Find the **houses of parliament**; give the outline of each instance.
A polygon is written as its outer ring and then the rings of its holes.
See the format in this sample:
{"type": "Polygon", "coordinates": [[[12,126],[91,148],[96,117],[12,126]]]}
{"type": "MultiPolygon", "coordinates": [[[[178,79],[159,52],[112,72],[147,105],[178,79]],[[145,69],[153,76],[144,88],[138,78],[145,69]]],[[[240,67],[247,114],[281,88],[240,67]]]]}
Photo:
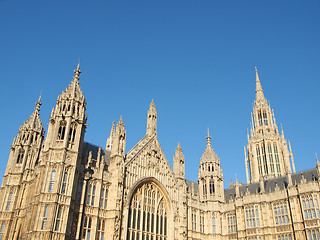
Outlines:
{"type": "Polygon", "coordinates": [[[319,205],[320,195],[320,164],[318,160],[314,169],[296,173],[293,155],[290,144],[284,137],[284,132],[278,130],[273,110],[266,99],[256,69],[256,96],[253,109],[251,126],[244,158],[247,183],[234,182],[226,189],[224,185],[223,172],[218,155],[213,149],[209,132],[203,143],[204,152],[199,160],[198,179],[195,183],[185,179],[185,159],[182,148],[178,142],[173,159],[173,166],[170,166],[157,138],[157,110],[153,100],[147,112],[146,134],[132,149],[126,151],[126,133],[125,124],[122,118],[112,127],[105,147],[99,147],[84,141],[87,122],[86,101],[79,82],[81,72],[79,65],[74,71],[73,80],[59,96],[49,118],[48,131],[45,133],[40,117],[41,98],[37,101],[33,113],[20,127],[12,143],[9,157],[0,192],[0,240],[143,240],[305,240],[320,240],[320,210],[319,205]]]}

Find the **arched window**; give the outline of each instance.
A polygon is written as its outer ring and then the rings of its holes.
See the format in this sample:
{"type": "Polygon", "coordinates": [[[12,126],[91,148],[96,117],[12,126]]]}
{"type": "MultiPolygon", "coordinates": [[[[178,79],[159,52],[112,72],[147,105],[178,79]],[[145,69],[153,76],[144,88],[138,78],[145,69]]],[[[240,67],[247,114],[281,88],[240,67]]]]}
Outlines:
{"type": "Polygon", "coordinates": [[[51,192],[53,191],[54,182],[56,173],[56,171],[57,170],[53,169],[51,175],[50,182],[49,183],[49,187],[48,191],[51,192]]]}
{"type": "Polygon", "coordinates": [[[9,211],[10,210],[11,202],[12,204],[13,191],[11,190],[9,194],[6,207],[6,211],[9,211]]]}
{"type": "Polygon", "coordinates": [[[49,205],[45,205],[45,208],[44,213],[42,219],[42,225],[41,229],[43,230],[47,229],[46,228],[48,217],[49,209],[49,205]]]}
{"type": "Polygon", "coordinates": [[[91,232],[92,222],[92,218],[90,217],[85,216],[83,226],[82,239],[89,240],[90,240],[91,232]]]}
{"type": "Polygon", "coordinates": [[[5,227],[5,223],[3,222],[0,229],[0,240],[1,240],[4,232],[5,227]]]}
{"type": "Polygon", "coordinates": [[[268,174],[268,170],[267,161],[266,157],[265,144],[262,144],[262,148],[261,146],[263,160],[264,172],[266,174],[268,174]]]}
{"type": "Polygon", "coordinates": [[[263,111],[263,119],[264,125],[268,125],[268,122],[267,115],[266,111],[263,111]]]}
{"type": "Polygon", "coordinates": [[[269,157],[270,165],[271,173],[274,173],[275,172],[274,163],[272,151],[272,147],[270,143],[268,143],[268,149],[269,157]]]}
{"type": "Polygon", "coordinates": [[[274,149],[274,153],[275,157],[276,167],[278,175],[279,176],[281,176],[281,170],[280,165],[278,152],[277,145],[275,142],[273,145],[274,149]]]}
{"type": "Polygon", "coordinates": [[[57,211],[56,218],[55,227],[55,231],[59,231],[60,224],[61,220],[61,214],[62,208],[63,207],[59,206],[57,211]]]}
{"type": "Polygon", "coordinates": [[[142,238],[143,239],[157,239],[166,240],[168,235],[168,223],[166,203],[163,195],[160,189],[153,183],[146,183],[136,190],[136,192],[134,193],[129,206],[128,223],[127,240],[134,240],[142,238]]]}
{"type": "Polygon", "coordinates": [[[203,195],[206,195],[207,193],[207,191],[206,180],[201,181],[203,182],[203,195]]]}
{"type": "Polygon", "coordinates": [[[263,121],[262,120],[262,116],[260,110],[258,114],[259,125],[262,126],[263,121]]]}
{"type": "Polygon", "coordinates": [[[77,125],[78,124],[74,122],[71,124],[71,128],[69,134],[69,140],[70,142],[74,142],[75,138],[76,131],[77,125]]]}
{"type": "Polygon", "coordinates": [[[263,174],[262,166],[261,159],[260,148],[258,144],[256,146],[256,150],[258,162],[259,174],[263,174]]]}
{"type": "Polygon", "coordinates": [[[68,172],[66,169],[63,176],[63,179],[61,189],[61,194],[65,194],[66,193],[66,189],[68,177],[68,172]]]}
{"type": "Polygon", "coordinates": [[[215,188],[214,183],[211,179],[210,183],[209,188],[210,186],[210,194],[213,194],[215,192],[215,188]]]}
{"type": "Polygon", "coordinates": [[[103,209],[106,209],[107,207],[107,206],[108,190],[106,186],[103,186],[101,190],[100,200],[100,204],[99,207],[103,209]]]}
{"type": "Polygon", "coordinates": [[[24,149],[21,148],[19,151],[16,163],[21,164],[23,160],[24,156],[24,149]]]}
{"type": "Polygon", "coordinates": [[[88,190],[87,195],[86,204],[89,205],[93,206],[94,204],[95,195],[96,187],[94,184],[95,183],[90,183],[88,186],[88,190]]]}
{"type": "Polygon", "coordinates": [[[98,221],[97,228],[98,232],[98,236],[96,237],[99,237],[95,239],[100,240],[104,240],[105,230],[105,220],[99,218],[98,221]]]}
{"type": "Polygon", "coordinates": [[[58,137],[57,135],[58,140],[63,140],[65,135],[66,127],[66,121],[61,121],[59,126],[58,137]]]}

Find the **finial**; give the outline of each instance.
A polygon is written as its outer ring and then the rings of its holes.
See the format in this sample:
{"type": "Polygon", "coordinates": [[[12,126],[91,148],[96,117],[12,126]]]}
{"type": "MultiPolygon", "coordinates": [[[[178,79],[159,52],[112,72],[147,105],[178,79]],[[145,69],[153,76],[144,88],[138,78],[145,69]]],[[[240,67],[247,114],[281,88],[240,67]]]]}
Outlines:
{"type": "Polygon", "coordinates": [[[153,98],[150,105],[150,109],[153,108],[157,107],[156,106],[153,98]]]}
{"type": "Polygon", "coordinates": [[[236,183],[238,183],[237,178],[237,173],[235,173],[235,179],[236,183]]]}
{"type": "Polygon", "coordinates": [[[81,69],[80,68],[80,56],[79,59],[77,67],[77,70],[81,69]]]}
{"type": "Polygon", "coordinates": [[[211,137],[209,133],[209,126],[207,129],[207,138],[206,136],[207,142],[207,146],[211,145],[211,137]]]}
{"type": "Polygon", "coordinates": [[[41,90],[40,95],[38,101],[36,102],[36,106],[35,110],[38,111],[40,110],[40,106],[42,105],[41,100],[42,92],[41,90]]]}
{"type": "Polygon", "coordinates": [[[317,153],[315,153],[317,165],[319,165],[320,164],[317,156],[317,153]]]}
{"type": "Polygon", "coordinates": [[[255,72],[258,73],[257,67],[255,67],[255,72]]]}
{"type": "Polygon", "coordinates": [[[80,57],[78,63],[76,70],[75,68],[74,72],[75,74],[74,79],[77,79],[78,81],[79,77],[80,73],[81,73],[80,66],[80,57]]]}
{"type": "Polygon", "coordinates": [[[178,142],[178,145],[176,149],[178,151],[182,151],[182,149],[180,145],[180,142],[178,142]]]}

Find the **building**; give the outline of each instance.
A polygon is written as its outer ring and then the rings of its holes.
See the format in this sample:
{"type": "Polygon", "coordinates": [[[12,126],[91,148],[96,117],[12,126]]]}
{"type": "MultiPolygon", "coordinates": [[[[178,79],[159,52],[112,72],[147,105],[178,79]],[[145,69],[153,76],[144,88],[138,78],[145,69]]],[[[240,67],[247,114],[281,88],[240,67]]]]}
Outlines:
{"type": "Polygon", "coordinates": [[[146,135],[129,151],[125,153],[126,137],[125,125],[121,117],[118,123],[113,125],[105,148],[95,146],[84,141],[87,118],[86,113],[86,101],[79,85],[80,68],[78,64],[71,84],[59,96],[50,116],[48,131],[46,135],[40,119],[40,98],[36,103],[36,107],[28,120],[22,125],[13,141],[9,158],[0,193],[0,239],[43,239],[156,240],[211,239],[224,240],[228,239],[255,240],[320,240],[319,230],[320,222],[319,193],[320,164],[317,160],[316,168],[312,170],[296,173],[290,144],[278,130],[273,111],[264,96],[260,81],[256,70],[256,98],[252,115],[252,125],[245,154],[247,185],[235,181],[225,190],[223,174],[219,158],[213,149],[209,133],[204,142],[205,150],[200,160],[197,183],[185,179],[185,158],[179,142],[173,160],[173,167],[170,166],[157,139],[157,110],[153,100],[148,111],[146,135]]]}

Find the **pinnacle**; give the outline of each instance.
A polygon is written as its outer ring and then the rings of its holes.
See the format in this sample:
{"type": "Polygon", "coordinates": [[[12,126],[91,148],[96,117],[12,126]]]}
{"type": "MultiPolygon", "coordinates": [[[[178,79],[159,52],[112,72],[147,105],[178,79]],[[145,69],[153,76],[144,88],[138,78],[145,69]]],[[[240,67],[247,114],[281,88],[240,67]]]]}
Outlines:
{"type": "Polygon", "coordinates": [[[74,79],[76,78],[79,79],[79,76],[81,72],[80,67],[80,57],[79,60],[77,67],[74,71],[75,74],[74,79]]]}
{"type": "Polygon", "coordinates": [[[156,107],[154,100],[153,98],[149,108],[151,109],[151,108],[155,109],[156,107]]]}
{"type": "Polygon", "coordinates": [[[180,142],[178,142],[178,145],[176,149],[178,150],[182,150],[181,145],[180,147],[180,142]]]}
{"type": "Polygon", "coordinates": [[[255,67],[256,77],[256,101],[262,100],[265,99],[263,92],[263,91],[260,80],[259,81],[259,77],[257,67],[255,67]]]}
{"type": "Polygon", "coordinates": [[[42,92],[41,90],[40,95],[38,101],[36,103],[35,111],[38,111],[39,113],[40,109],[41,104],[42,106],[41,99],[42,92]]]}

